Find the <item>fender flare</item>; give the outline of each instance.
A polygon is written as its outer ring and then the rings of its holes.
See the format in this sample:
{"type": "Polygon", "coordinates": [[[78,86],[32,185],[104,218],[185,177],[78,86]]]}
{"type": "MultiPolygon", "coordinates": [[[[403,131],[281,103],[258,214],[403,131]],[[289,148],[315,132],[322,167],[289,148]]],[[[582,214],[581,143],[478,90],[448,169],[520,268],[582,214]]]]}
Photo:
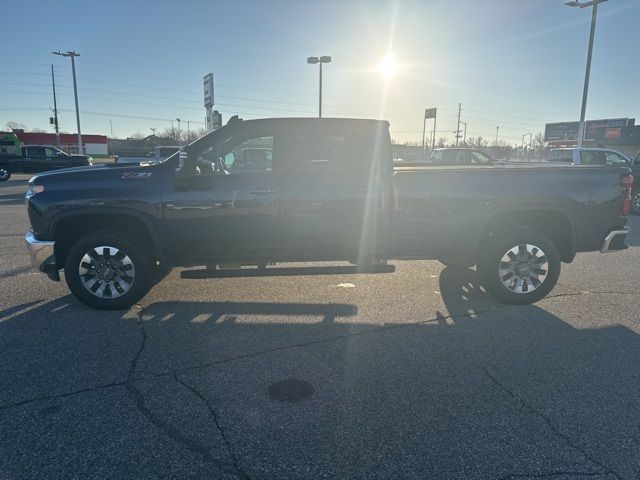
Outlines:
{"type": "Polygon", "coordinates": [[[525,206],[521,205],[515,206],[505,206],[492,211],[481,223],[475,235],[472,246],[472,250],[476,257],[482,242],[488,233],[488,228],[492,221],[501,215],[506,215],[514,213],[521,213],[525,215],[528,212],[542,212],[546,211],[558,214],[565,218],[569,225],[570,240],[569,253],[566,257],[567,262],[572,261],[577,251],[577,233],[576,224],[572,214],[568,209],[561,207],[544,204],[531,204],[525,206]]]}
{"type": "Polygon", "coordinates": [[[161,242],[158,234],[149,216],[136,210],[119,207],[109,207],[97,206],[95,207],[86,207],[76,208],[59,212],[52,219],[49,225],[48,232],[48,238],[54,238],[54,233],[59,222],[64,219],[74,217],[89,215],[113,215],[119,217],[132,217],[142,222],[146,229],[153,243],[154,250],[158,258],[165,259],[161,242]]]}

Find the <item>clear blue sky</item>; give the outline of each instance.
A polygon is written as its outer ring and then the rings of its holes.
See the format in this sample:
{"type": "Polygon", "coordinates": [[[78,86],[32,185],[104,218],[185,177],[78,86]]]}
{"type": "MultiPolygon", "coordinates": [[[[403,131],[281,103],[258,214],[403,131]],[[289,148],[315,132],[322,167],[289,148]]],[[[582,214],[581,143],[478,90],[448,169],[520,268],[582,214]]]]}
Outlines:
{"type": "MultiPolygon", "coordinates": [[[[216,107],[226,119],[236,113],[246,118],[277,116],[309,116],[317,114],[317,66],[306,65],[307,55],[331,55],[334,62],[324,68],[324,116],[382,117],[390,120],[395,140],[421,140],[423,108],[439,107],[438,136],[453,137],[458,102],[462,102],[462,120],[468,122],[468,135],[494,138],[496,125],[500,125],[500,138],[518,144],[523,133],[542,131],[545,121],[577,120],[580,105],[591,10],[564,7],[564,0],[536,0],[306,1],[124,1],[96,2],[28,0],[3,4],[2,53],[0,60],[0,129],[11,120],[52,131],[47,123],[52,102],[48,64],[56,64],[61,128],[74,133],[75,123],[70,61],[50,54],[51,50],[78,50],[77,68],[83,133],[109,134],[109,119],[113,122],[114,135],[121,137],[169,127],[173,117],[191,121],[192,128],[203,127],[202,76],[210,71],[215,74],[216,107]],[[395,52],[399,67],[396,75],[386,82],[375,69],[389,49],[395,52]]],[[[640,67],[637,42],[640,11],[639,0],[610,0],[600,6],[593,61],[587,118],[637,117],[640,122],[640,67]]]]}

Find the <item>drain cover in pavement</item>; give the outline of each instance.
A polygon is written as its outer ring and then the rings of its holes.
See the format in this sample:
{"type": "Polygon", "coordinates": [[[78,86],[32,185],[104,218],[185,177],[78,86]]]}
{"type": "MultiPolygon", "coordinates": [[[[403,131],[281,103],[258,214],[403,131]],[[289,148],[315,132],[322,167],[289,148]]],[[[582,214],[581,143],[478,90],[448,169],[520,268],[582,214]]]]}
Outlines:
{"type": "Polygon", "coordinates": [[[311,397],[314,393],[314,388],[312,384],[303,380],[293,379],[286,379],[273,383],[268,387],[267,392],[269,397],[275,400],[286,402],[297,402],[311,397]]]}

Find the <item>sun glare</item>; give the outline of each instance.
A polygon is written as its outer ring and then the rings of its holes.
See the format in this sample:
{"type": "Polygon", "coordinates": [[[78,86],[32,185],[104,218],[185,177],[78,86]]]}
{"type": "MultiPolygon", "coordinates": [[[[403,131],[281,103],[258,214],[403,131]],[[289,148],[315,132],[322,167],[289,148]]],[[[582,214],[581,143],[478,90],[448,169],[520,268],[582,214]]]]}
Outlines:
{"type": "Polygon", "coordinates": [[[379,74],[386,79],[388,79],[395,75],[397,69],[396,56],[393,52],[389,52],[382,60],[379,64],[377,68],[379,74]]]}

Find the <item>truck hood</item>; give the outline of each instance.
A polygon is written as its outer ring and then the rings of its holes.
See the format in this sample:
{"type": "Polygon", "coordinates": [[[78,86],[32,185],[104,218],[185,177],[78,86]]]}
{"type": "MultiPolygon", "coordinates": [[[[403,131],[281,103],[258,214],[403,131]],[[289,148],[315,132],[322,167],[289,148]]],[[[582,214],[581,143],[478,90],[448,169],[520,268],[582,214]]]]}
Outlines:
{"type": "Polygon", "coordinates": [[[99,164],[91,166],[82,166],[53,170],[36,174],[30,179],[30,183],[36,183],[49,180],[59,180],[63,178],[73,178],[74,180],[107,176],[111,177],[120,176],[122,172],[130,170],[143,171],[149,167],[147,165],[131,164],[117,165],[119,164],[99,164]]]}

